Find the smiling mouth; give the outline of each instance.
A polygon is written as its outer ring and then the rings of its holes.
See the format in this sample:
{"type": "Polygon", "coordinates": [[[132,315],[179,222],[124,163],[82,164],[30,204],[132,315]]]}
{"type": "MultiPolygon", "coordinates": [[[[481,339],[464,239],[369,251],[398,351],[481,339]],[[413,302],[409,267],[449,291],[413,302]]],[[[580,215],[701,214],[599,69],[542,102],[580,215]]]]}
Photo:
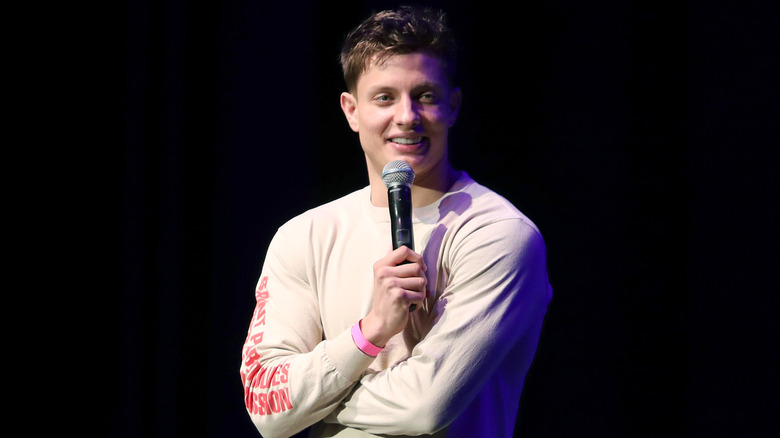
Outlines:
{"type": "Polygon", "coordinates": [[[424,139],[424,137],[415,137],[413,138],[391,138],[390,141],[397,144],[404,145],[416,145],[421,143],[424,139]]]}

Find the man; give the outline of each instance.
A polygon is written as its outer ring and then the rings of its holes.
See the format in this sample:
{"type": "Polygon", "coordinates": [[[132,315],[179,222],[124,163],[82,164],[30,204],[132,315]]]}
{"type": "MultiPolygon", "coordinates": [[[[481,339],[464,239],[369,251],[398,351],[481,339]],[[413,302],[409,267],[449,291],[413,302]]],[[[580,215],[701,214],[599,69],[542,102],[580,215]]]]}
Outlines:
{"type": "Polygon", "coordinates": [[[464,172],[454,170],[448,159],[448,134],[461,105],[461,92],[452,83],[455,65],[454,46],[442,13],[405,8],[374,14],[347,37],[341,59],[348,91],[341,95],[341,106],[350,127],[358,134],[366,159],[370,186],[299,215],[280,227],[270,245],[256,291],[257,303],[243,352],[241,372],[247,410],[264,438],[290,436],[311,426],[310,436],[366,437],[381,434],[414,436],[424,434],[452,437],[512,437],[524,377],[533,359],[545,311],[551,297],[543,239],[535,225],[506,200],[477,183],[464,172]],[[415,252],[405,246],[392,251],[387,189],[380,175],[385,165],[396,159],[410,164],[415,174],[412,193],[415,252]]]}

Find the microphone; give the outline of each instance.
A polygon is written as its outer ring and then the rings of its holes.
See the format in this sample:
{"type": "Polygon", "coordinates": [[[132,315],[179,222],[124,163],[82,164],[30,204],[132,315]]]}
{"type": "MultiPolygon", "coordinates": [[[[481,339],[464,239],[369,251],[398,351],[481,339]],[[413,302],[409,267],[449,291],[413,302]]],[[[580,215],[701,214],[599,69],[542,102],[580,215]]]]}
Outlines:
{"type": "Polygon", "coordinates": [[[388,163],[384,168],[382,174],[382,178],[388,190],[388,201],[391,220],[391,233],[394,250],[402,246],[406,246],[414,251],[412,219],[411,218],[412,207],[411,202],[411,191],[410,186],[414,180],[415,175],[413,170],[409,164],[400,160],[396,160],[388,163]]]}
{"type": "MultiPolygon", "coordinates": [[[[415,175],[411,166],[406,162],[399,160],[395,160],[386,164],[382,172],[382,179],[388,190],[388,203],[391,221],[391,235],[394,250],[402,246],[406,246],[410,249],[414,250],[413,228],[411,216],[412,210],[410,186],[414,180],[415,175]]],[[[415,311],[416,304],[411,304],[409,311],[415,311]]],[[[409,263],[405,261],[400,264],[409,263]]]]}

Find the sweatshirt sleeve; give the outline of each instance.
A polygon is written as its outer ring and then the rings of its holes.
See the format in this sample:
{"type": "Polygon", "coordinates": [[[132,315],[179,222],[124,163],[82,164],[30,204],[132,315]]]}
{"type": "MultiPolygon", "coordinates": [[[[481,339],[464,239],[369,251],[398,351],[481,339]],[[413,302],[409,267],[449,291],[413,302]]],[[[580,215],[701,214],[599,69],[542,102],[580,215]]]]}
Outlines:
{"type": "Polygon", "coordinates": [[[307,252],[298,250],[305,241],[306,234],[282,227],[274,237],[269,247],[255,293],[256,305],[242,352],[240,374],[244,389],[245,406],[254,424],[265,438],[290,436],[317,422],[338,406],[374,359],[357,350],[348,330],[333,339],[323,341],[323,332],[316,293],[311,286],[310,265],[306,262],[307,252]]]}
{"type": "MultiPolygon", "coordinates": [[[[529,365],[535,351],[538,332],[552,294],[547,275],[545,245],[537,229],[519,219],[507,219],[471,230],[457,243],[449,258],[449,279],[437,303],[443,310],[439,319],[428,334],[415,346],[409,358],[379,373],[366,375],[337,411],[327,420],[375,434],[414,435],[434,433],[450,424],[475,397],[509,353],[515,360],[529,365]]],[[[518,366],[505,384],[521,387],[527,367],[518,366]]]]}

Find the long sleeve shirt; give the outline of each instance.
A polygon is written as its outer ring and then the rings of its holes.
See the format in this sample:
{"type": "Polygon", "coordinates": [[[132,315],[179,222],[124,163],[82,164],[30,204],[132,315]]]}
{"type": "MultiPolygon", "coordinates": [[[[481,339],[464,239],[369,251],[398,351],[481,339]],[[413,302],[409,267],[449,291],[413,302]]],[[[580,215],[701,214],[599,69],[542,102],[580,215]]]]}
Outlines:
{"type": "Polygon", "coordinates": [[[354,343],[349,329],[370,311],[373,293],[373,264],[391,250],[389,209],[372,206],[368,187],[299,215],[280,227],[270,244],[255,293],[257,303],[248,332],[240,368],[247,410],[263,437],[288,437],[312,425],[313,436],[368,437],[378,434],[409,436],[432,434],[449,437],[472,436],[512,437],[524,379],[534,356],[544,315],[552,294],[547,275],[545,245],[537,227],[506,200],[463,174],[453,187],[439,201],[413,211],[415,248],[424,258],[430,292],[421,308],[412,313],[406,329],[391,339],[376,359],[363,353],[354,343]]]}

